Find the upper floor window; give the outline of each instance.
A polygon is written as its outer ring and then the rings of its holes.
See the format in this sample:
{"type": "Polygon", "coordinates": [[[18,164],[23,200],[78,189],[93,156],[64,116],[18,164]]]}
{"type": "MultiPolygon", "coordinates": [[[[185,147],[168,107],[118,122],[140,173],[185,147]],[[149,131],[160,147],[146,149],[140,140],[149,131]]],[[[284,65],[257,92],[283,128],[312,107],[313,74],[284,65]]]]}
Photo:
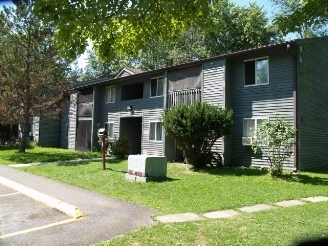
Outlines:
{"type": "Polygon", "coordinates": [[[164,78],[162,77],[158,77],[160,78],[155,78],[151,79],[151,93],[150,97],[163,96],[164,88],[164,78]]]}
{"type": "Polygon", "coordinates": [[[268,84],[269,82],[269,66],[268,59],[269,58],[265,57],[264,58],[260,58],[251,60],[248,60],[244,62],[245,70],[245,86],[255,85],[259,85],[268,84]]]}
{"type": "Polygon", "coordinates": [[[115,101],[115,86],[110,86],[106,88],[106,103],[114,103],[115,101]]]}
{"type": "Polygon", "coordinates": [[[142,82],[138,82],[140,83],[136,83],[124,85],[121,86],[121,99],[122,101],[126,100],[141,99],[143,98],[143,87],[144,83],[142,82]]]}

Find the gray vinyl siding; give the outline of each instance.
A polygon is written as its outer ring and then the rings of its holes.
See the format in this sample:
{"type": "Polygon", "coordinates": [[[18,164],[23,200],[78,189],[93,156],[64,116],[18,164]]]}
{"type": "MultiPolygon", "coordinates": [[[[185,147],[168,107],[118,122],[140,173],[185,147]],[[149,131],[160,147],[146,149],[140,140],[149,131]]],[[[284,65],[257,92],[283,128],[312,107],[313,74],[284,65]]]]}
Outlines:
{"type": "Polygon", "coordinates": [[[58,119],[50,119],[48,120],[42,119],[39,125],[39,146],[48,147],[59,147],[60,143],[60,120],[58,119]]]}
{"type": "MultiPolygon", "coordinates": [[[[203,101],[215,106],[225,107],[224,96],[224,91],[225,77],[224,73],[225,69],[225,60],[220,60],[212,61],[203,64],[203,101]]],[[[215,142],[212,150],[222,154],[224,150],[223,141],[222,137],[215,142]]]]}
{"type": "Polygon", "coordinates": [[[66,132],[66,125],[70,123],[69,122],[68,111],[65,111],[62,115],[61,120],[60,141],[60,147],[64,148],[68,148],[68,134],[66,132]]]}
{"type": "MultiPolygon", "coordinates": [[[[225,70],[225,88],[224,92],[225,108],[230,109],[234,108],[233,107],[233,86],[232,75],[230,71],[232,70],[232,66],[231,61],[230,59],[226,59],[225,70]]],[[[223,155],[224,161],[224,165],[228,165],[227,166],[232,164],[232,136],[228,136],[224,137],[224,151],[223,155]]]]}
{"type": "MultiPolygon", "coordinates": [[[[231,70],[229,71],[233,86],[233,98],[234,124],[232,138],[232,165],[255,166],[268,166],[267,160],[262,160],[259,156],[254,154],[250,146],[242,146],[243,128],[243,119],[255,117],[272,117],[275,113],[285,117],[293,126],[293,70],[292,59],[285,48],[281,48],[265,52],[260,52],[232,59],[231,70]],[[266,55],[269,59],[269,84],[265,85],[250,86],[244,87],[244,60],[265,57],[266,55]]],[[[292,170],[293,166],[293,157],[291,157],[284,167],[292,170]]]]}
{"type": "Polygon", "coordinates": [[[119,78],[129,76],[133,74],[132,71],[130,74],[128,71],[122,70],[118,77],[116,78],[119,78]]]}
{"type": "Polygon", "coordinates": [[[73,92],[70,97],[70,101],[69,114],[69,125],[68,144],[68,148],[71,149],[75,149],[76,141],[76,133],[77,115],[77,92],[73,92]]]}
{"type": "Polygon", "coordinates": [[[34,141],[38,143],[39,143],[39,137],[40,129],[39,131],[40,127],[40,121],[39,123],[40,117],[34,117],[33,122],[35,128],[34,137],[34,141]]]}
{"type": "Polygon", "coordinates": [[[328,156],[328,116],[328,59],[328,43],[327,39],[319,39],[306,43],[300,43],[298,60],[299,76],[298,84],[299,112],[299,141],[300,145],[299,152],[299,169],[307,169],[320,166],[327,166],[328,156]]]}
{"type": "MultiPolygon", "coordinates": [[[[149,142],[149,122],[153,120],[160,120],[163,110],[164,96],[150,98],[150,81],[152,77],[163,76],[163,72],[152,76],[141,78],[128,79],[119,83],[110,83],[106,85],[101,85],[96,88],[96,101],[97,107],[94,111],[94,117],[101,125],[103,128],[105,122],[114,122],[114,134],[118,139],[120,132],[120,119],[127,117],[142,117],[142,140],[141,144],[142,146],[142,154],[163,155],[163,142],[149,142]],[[121,86],[128,84],[137,83],[140,82],[144,82],[143,98],[141,99],[127,100],[121,101],[121,86]],[[107,86],[115,86],[115,103],[105,103],[105,92],[107,86]],[[133,110],[133,114],[131,116],[126,106],[132,106],[133,110]]],[[[131,141],[137,141],[136,139],[131,141]]]]}

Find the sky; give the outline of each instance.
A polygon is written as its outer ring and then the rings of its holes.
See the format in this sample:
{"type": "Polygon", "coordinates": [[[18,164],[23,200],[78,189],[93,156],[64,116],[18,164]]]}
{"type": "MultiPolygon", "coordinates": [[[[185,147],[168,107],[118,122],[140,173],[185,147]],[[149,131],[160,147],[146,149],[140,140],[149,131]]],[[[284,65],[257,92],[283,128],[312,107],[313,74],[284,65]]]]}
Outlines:
{"type": "MultiPolygon", "coordinates": [[[[249,3],[255,2],[267,12],[267,15],[270,21],[272,18],[272,13],[274,10],[274,8],[272,2],[269,0],[230,0],[233,2],[237,4],[242,6],[245,5],[249,5],[249,3]]],[[[86,54],[82,54],[78,59],[77,58],[79,67],[83,67],[85,66],[85,62],[86,54]]],[[[3,5],[9,6],[9,5],[13,6],[12,1],[6,1],[0,0],[0,12],[3,8],[3,5]]],[[[296,37],[296,35],[292,34],[290,34],[286,36],[287,41],[289,39],[295,39],[296,37]]]]}

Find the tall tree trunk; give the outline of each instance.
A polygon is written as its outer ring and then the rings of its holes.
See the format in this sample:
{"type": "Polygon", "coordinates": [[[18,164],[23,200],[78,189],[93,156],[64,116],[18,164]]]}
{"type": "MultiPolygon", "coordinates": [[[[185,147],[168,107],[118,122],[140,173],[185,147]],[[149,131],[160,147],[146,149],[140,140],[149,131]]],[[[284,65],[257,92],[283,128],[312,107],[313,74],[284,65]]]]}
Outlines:
{"type": "Polygon", "coordinates": [[[29,117],[28,115],[24,117],[23,129],[22,133],[22,137],[20,141],[19,152],[21,153],[25,153],[26,148],[27,144],[27,141],[29,129],[29,117]]]}

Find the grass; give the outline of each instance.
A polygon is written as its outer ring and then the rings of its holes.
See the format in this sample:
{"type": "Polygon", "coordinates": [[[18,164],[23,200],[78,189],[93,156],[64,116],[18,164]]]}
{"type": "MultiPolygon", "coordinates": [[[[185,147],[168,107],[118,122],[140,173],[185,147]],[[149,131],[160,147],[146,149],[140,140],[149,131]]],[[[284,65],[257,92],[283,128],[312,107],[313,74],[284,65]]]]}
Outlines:
{"type": "Polygon", "coordinates": [[[4,146],[0,146],[0,164],[8,165],[9,164],[25,163],[42,162],[47,162],[78,159],[80,158],[83,159],[101,157],[101,154],[98,152],[81,152],[72,150],[57,148],[34,147],[27,148],[25,153],[18,153],[18,146],[9,146],[11,147],[4,146]]]}
{"type": "Polygon", "coordinates": [[[182,165],[168,164],[168,179],[161,182],[137,183],[125,181],[124,175],[127,170],[127,161],[123,161],[116,159],[112,159],[107,163],[108,170],[102,170],[101,162],[89,162],[79,163],[57,164],[22,168],[26,171],[57,180],[100,193],[105,195],[122,199],[151,207],[157,210],[158,214],[165,213],[172,213],[191,212],[202,213],[224,209],[231,209],[254,204],[261,203],[271,204],[279,201],[291,199],[297,199],[309,196],[324,195],[328,195],[328,169],[321,170],[320,172],[304,172],[296,176],[291,176],[287,175],[279,179],[274,179],[267,175],[266,171],[262,171],[258,169],[248,168],[207,169],[199,172],[192,172],[187,165],[182,165]]]}
{"type": "Polygon", "coordinates": [[[305,239],[328,237],[328,230],[327,226],[328,222],[327,211],[327,202],[315,204],[314,203],[296,207],[282,208],[250,214],[242,213],[233,218],[223,219],[206,220],[198,222],[193,222],[169,224],[165,224],[159,223],[152,227],[139,230],[114,239],[106,243],[97,244],[98,246],[105,245],[121,246],[132,245],[144,246],[153,245],[163,246],[170,245],[208,245],[206,246],[215,245],[254,246],[273,245],[278,246],[295,245],[305,239]]]}

